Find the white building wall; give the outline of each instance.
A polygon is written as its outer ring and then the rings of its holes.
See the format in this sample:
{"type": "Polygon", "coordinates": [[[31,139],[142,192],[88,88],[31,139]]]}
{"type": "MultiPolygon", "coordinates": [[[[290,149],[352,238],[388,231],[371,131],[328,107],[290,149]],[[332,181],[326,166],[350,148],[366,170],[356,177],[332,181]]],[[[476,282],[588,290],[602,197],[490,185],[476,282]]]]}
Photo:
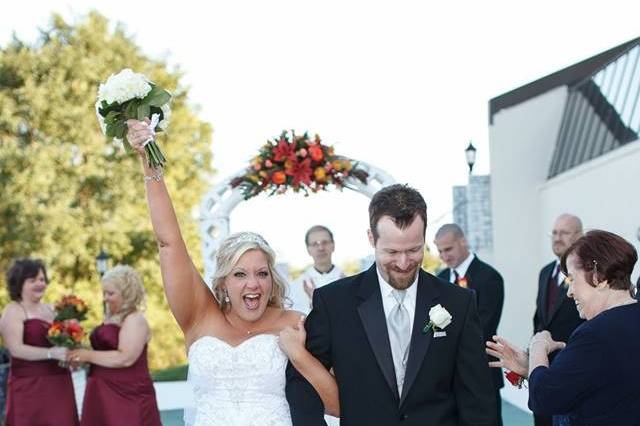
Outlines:
{"type": "Polygon", "coordinates": [[[541,186],[545,183],[562,117],[567,91],[565,87],[560,87],[521,104],[498,112],[490,128],[491,185],[493,224],[493,264],[505,279],[505,303],[498,332],[516,344],[526,345],[532,332],[532,320],[535,307],[538,273],[542,266],[552,260],[541,241],[547,240],[548,225],[543,219],[539,197],[541,186]]]}
{"type": "MultiPolygon", "coordinates": [[[[540,212],[539,189],[546,179],[560,125],[567,92],[566,87],[560,87],[521,104],[495,113],[489,132],[491,167],[491,187],[493,223],[493,253],[479,253],[501,273],[505,281],[505,301],[498,333],[517,345],[526,346],[532,331],[532,320],[535,307],[538,273],[543,264],[549,261],[546,251],[542,250],[540,241],[544,240],[547,229],[540,212]]],[[[528,394],[526,389],[518,389],[507,384],[501,391],[502,398],[527,411],[528,394]]]]}
{"type": "MultiPolygon", "coordinates": [[[[640,243],[638,239],[640,230],[640,141],[635,141],[562,174],[549,181],[540,188],[539,197],[543,224],[550,228],[556,216],[568,210],[580,217],[586,230],[593,229],[603,229],[620,235],[633,244],[640,253],[640,243]]],[[[634,284],[640,272],[640,265],[636,265],[633,277],[634,284]]],[[[546,250],[551,257],[551,250],[541,241],[539,250],[546,250]]]]}

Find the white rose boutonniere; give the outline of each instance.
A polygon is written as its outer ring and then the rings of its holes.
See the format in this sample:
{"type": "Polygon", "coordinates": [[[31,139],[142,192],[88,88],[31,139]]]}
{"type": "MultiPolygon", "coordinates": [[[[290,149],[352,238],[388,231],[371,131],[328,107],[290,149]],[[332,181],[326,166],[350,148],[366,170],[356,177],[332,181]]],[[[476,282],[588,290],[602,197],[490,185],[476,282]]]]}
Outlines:
{"type": "Polygon", "coordinates": [[[438,330],[442,330],[449,325],[452,321],[452,317],[450,313],[443,307],[439,303],[430,309],[429,314],[429,321],[423,329],[423,333],[427,333],[430,329],[435,332],[438,330]]]}

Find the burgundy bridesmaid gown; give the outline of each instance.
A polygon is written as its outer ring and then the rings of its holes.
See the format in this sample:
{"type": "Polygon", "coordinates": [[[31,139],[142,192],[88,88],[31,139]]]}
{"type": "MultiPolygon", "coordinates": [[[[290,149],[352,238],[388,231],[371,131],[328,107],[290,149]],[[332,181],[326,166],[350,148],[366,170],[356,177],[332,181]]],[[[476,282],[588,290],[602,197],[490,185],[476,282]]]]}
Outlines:
{"type": "MultiPolygon", "coordinates": [[[[134,364],[125,368],[108,368],[95,365],[91,365],[87,381],[84,398],[81,419],[81,426],[162,426],[155,396],[155,392],[148,368],[147,361],[147,348],[146,344],[141,354],[134,364]]],[[[116,350],[118,347],[120,327],[115,324],[102,324],[93,331],[90,337],[91,344],[94,350],[116,350]]]]}
{"type": "MultiPolygon", "coordinates": [[[[12,357],[9,376],[7,403],[6,426],[78,426],[78,419],[73,386],[69,370],[58,366],[58,360],[29,361],[12,357]]],[[[34,318],[24,320],[23,342],[27,345],[42,347],[52,347],[46,337],[51,324],[45,320],[34,318]]]]}

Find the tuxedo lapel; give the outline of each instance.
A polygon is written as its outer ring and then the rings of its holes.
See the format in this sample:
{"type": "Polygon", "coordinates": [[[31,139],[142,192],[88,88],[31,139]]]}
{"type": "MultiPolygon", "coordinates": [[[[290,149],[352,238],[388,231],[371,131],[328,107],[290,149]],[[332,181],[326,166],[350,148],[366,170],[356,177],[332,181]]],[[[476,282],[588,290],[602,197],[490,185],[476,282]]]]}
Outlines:
{"type": "Polygon", "coordinates": [[[420,269],[416,299],[416,307],[409,354],[400,404],[402,405],[417,376],[433,337],[433,333],[430,329],[426,334],[422,332],[428,321],[428,313],[431,307],[435,305],[439,294],[432,280],[434,279],[420,269]]]}
{"type": "Polygon", "coordinates": [[[551,264],[546,267],[544,272],[542,275],[542,280],[540,283],[540,304],[539,311],[543,319],[542,323],[545,328],[550,321],[548,314],[547,303],[548,283],[550,278],[553,271],[553,267],[551,264]]]}
{"type": "Polygon", "coordinates": [[[549,317],[546,324],[550,323],[560,308],[560,307],[567,296],[566,297],[567,292],[567,288],[563,283],[559,288],[559,295],[554,306],[553,305],[552,310],[549,317]]]}
{"type": "Polygon", "coordinates": [[[357,308],[360,317],[366,333],[369,343],[382,372],[396,400],[400,399],[399,398],[395,372],[385,316],[375,263],[364,276],[358,292],[358,297],[361,301],[357,308]]]}
{"type": "Polygon", "coordinates": [[[483,273],[480,269],[480,260],[477,255],[475,255],[466,272],[465,277],[467,278],[468,288],[471,289],[476,290],[474,284],[474,279],[483,273]]]}

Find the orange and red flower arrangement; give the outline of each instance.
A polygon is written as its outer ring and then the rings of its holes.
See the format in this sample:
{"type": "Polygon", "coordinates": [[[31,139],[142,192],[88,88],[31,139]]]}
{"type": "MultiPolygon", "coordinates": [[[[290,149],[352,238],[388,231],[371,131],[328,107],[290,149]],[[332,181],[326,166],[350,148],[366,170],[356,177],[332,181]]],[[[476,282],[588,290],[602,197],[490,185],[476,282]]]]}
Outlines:
{"type": "Polygon", "coordinates": [[[332,185],[340,189],[348,184],[347,179],[351,176],[366,184],[368,176],[366,171],[358,167],[357,163],[345,157],[335,155],[333,146],[324,145],[317,134],[312,140],[307,133],[297,136],[294,132],[283,131],[280,136],[262,146],[257,156],[253,158],[244,175],[237,177],[231,181],[231,187],[242,187],[245,200],[266,191],[270,191],[269,195],[286,192],[287,188],[292,188],[295,193],[301,190],[306,193],[326,190],[328,185],[332,185]]]}
{"type": "MultiPolygon", "coordinates": [[[[85,320],[88,310],[86,303],[81,299],[74,295],[67,295],[55,304],[56,317],[48,331],[47,336],[48,341],[55,346],[60,346],[70,348],[75,348],[80,346],[85,336],[85,332],[79,321],[85,320]]],[[[60,366],[66,366],[66,362],[60,362],[60,366]]]]}

